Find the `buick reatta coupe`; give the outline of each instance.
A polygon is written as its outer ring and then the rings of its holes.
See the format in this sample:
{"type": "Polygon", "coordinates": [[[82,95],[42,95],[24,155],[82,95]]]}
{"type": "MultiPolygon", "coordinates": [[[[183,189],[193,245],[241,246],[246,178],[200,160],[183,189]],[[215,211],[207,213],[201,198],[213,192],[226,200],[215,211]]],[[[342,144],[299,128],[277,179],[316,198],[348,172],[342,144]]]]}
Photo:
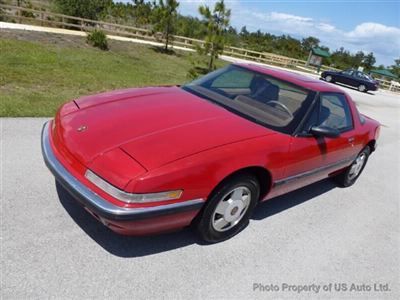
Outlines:
{"type": "Polygon", "coordinates": [[[218,242],[234,236],[247,225],[258,203],[332,176],[343,187],[351,186],[361,174],[371,153],[376,150],[380,127],[378,122],[359,113],[350,96],[334,85],[289,72],[245,64],[232,64],[183,86],[136,88],[121,90],[83,97],[66,103],[59,109],[54,119],[45,123],[42,133],[42,149],[44,160],[60,186],[75,198],[92,216],[117,233],[131,235],[151,234],[171,231],[191,225],[206,242],[218,242]]]}

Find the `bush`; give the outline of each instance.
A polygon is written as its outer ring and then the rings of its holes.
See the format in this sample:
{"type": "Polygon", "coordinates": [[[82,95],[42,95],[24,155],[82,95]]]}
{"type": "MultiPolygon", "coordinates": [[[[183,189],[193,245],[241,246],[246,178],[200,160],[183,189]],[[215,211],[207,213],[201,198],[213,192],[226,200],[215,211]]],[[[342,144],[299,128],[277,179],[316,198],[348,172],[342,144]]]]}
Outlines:
{"type": "Polygon", "coordinates": [[[187,74],[187,78],[191,80],[193,80],[205,75],[206,74],[210,72],[206,66],[207,64],[207,56],[203,55],[194,54],[190,54],[189,56],[189,60],[191,64],[192,68],[189,69],[187,74]]]}
{"type": "Polygon", "coordinates": [[[108,44],[106,35],[103,31],[96,29],[95,30],[87,34],[87,43],[102,50],[108,50],[108,44]]]}
{"type": "Polygon", "coordinates": [[[106,13],[108,8],[112,6],[113,2],[112,0],[55,0],[54,2],[57,8],[58,12],[68,15],[73,16],[95,20],[97,20],[102,17],[106,13]]]}
{"type": "Polygon", "coordinates": [[[6,18],[4,10],[0,8],[0,21],[6,21],[6,18]]]}
{"type": "Polygon", "coordinates": [[[191,80],[193,80],[197,79],[202,76],[206,75],[208,73],[208,69],[203,67],[196,66],[189,69],[189,70],[187,74],[187,78],[191,80]]]}

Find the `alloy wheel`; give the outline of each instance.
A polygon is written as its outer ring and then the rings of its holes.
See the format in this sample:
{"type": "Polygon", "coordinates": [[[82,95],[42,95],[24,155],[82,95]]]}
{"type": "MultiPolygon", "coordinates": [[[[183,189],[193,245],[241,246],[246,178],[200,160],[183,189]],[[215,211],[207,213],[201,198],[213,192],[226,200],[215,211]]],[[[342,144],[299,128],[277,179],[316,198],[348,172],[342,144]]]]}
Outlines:
{"type": "Polygon", "coordinates": [[[219,232],[223,232],[228,230],[232,228],[240,222],[249,207],[251,200],[251,191],[247,187],[241,186],[234,189],[225,194],[217,205],[214,211],[212,218],[212,226],[215,230],[219,232]]]}
{"type": "Polygon", "coordinates": [[[360,173],[362,169],[366,162],[367,156],[363,151],[356,159],[351,166],[350,169],[348,176],[350,180],[352,180],[357,177],[360,173]]]}

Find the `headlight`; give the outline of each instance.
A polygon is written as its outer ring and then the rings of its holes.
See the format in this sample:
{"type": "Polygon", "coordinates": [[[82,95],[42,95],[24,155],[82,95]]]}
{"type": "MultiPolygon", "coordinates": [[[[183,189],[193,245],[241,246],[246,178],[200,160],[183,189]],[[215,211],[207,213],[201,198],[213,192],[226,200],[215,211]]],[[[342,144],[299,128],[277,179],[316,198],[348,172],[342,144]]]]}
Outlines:
{"type": "Polygon", "coordinates": [[[153,202],[179,199],[181,197],[183,190],[176,190],[157,193],[138,194],[128,193],[117,188],[107,182],[98,176],[88,169],[85,173],[85,177],[91,182],[98,187],[115,198],[121,201],[128,203],[146,203],[153,202]]]}

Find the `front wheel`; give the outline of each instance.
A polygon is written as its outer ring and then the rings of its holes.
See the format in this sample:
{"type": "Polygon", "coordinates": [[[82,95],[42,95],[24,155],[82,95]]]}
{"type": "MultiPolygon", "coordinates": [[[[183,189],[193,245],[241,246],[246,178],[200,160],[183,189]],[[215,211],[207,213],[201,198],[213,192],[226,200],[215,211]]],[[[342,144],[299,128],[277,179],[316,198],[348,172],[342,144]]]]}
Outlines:
{"type": "Polygon", "coordinates": [[[260,193],[259,183],[256,177],[250,174],[240,174],[232,178],[221,184],[211,196],[197,222],[196,226],[196,230],[202,239],[211,243],[219,242],[227,239],[237,234],[248,225],[250,217],[258,201],[260,193]]]}
{"type": "Polygon", "coordinates": [[[367,92],[367,89],[365,85],[362,84],[358,86],[358,90],[361,92],[367,92]]]}
{"type": "Polygon", "coordinates": [[[333,80],[332,76],[328,75],[325,77],[325,80],[328,82],[333,82],[333,80]]]}
{"type": "Polygon", "coordinates": [[[344,187],[348,187],[354,184],[359,176],[360,176],[368,160],[370,153],[370,147],[366,146],[358,155],[351,165],[340,174],[335,177],[335,181],[341,186],[344,187]]]}

